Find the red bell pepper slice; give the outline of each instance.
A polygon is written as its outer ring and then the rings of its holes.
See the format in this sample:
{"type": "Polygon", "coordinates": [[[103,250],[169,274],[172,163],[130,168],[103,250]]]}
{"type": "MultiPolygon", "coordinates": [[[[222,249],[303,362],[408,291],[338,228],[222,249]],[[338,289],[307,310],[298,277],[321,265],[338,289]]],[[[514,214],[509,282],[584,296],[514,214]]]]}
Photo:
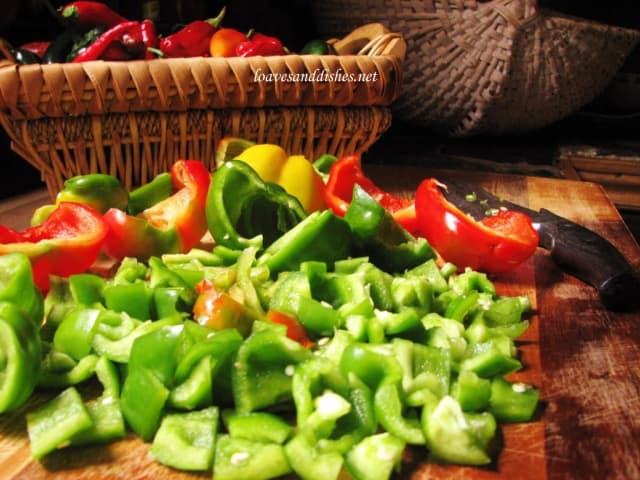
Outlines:
{"type": "Polygon", "coordinates": [[[344,216],[352,199],[354,186],[357,184],[391,213],[398,223],[415,236],[418,232],[418,226],[413,199],[399,197],[381,189],[363,172],[361,164],[361,157],[355,154],[341,157],[331,167],[324,191],[325,202],[337,216],[344,216]]]}
{"type": "Polygon", "coordinates": [[[123,211],[115,208],[108,209],[103,218],[110,229],[104,243],[104,252],[117,260],[127,257],[134,257],[143,260],[166,253],[185,253],[198,244],[207,230],[205,211],[206,201],[211,175],[202,162],[194,160],[179,160],[172,165],[170,172],[174,189],[174,193],[169,197],[148,208],[135,217],[123,211]]]}
{"type": "Polygon", "coordinates": [[[445,186],[431,177],[422,181],[417,190],[415,201],[416,214],[420,232],[445,261],[451,262],[460,268],[467,267],[488,273],[497,273],[511,270],[529,258],[535,251],[538,244],[538,233],[533,227],[530,217],[521,212],[510,210],[499,210],[497,214],[477,221],[446,200],[440,188],[445,186]]]}
{"type": "Polygon", "coordinates": [[[107,228],[100,214],[90,207],[82,204],[70,202],[61,202],[42,224],[30,227],[22,231],[17,231],[0,225],[0,254],[19,252],[25,253],[31,261],[35,284],[43,293],[48,292],[50,285],[49,275],[64,277],[86,271],[97,259],[107,232],[107,228]]]}

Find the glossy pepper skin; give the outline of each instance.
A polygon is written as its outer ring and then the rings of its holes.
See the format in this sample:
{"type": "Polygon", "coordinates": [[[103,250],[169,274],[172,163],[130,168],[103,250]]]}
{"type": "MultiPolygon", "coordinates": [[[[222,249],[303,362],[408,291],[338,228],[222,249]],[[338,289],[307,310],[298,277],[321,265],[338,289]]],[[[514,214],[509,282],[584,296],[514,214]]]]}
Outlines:
{"type": "Polygon", "coordinates": [[[204,20],[196,20],[190,23],[177,32],[165,37],[160,40],[159,47],[164,57],[169,58],[180,58],[202,56],[208,56],[210,52],[210,41],[224,17],[226,11],[224,7],[215,18],[204,20]]]}
{"type": "Polygon", "coordinates": [[[231,28],[219,28],[211,37],[209,47],[209,52],[212,57],[232,57],[236,56],[236,47],[241,43],[247,41],[247,35],[241,31],[231,28]]]}
{"type": "MultiPolygon", "coordinates": [[[[39,333],[39,325],[40,319],[34,319],[20,306],[20,302],[13,302],[2,299],[0,303],[0,355],[3,360],[0,370],[0,413],[12,410],[22,405],[31,395],[36,386],[39,374],[42,356],[42,345],[39,333]]],[[[0,285],[0,297],[6,297],[7,285],[0,285]]],[[[29,290],[29,285],[25,284],[25,291],[29,290]]],[[[35,288],[31,280],[31,289],[35,288]]]]}
{"type": "Polygon", "coordinates": [[[325,208],[323,193],[324,183],[321,177],[315,169],[312,163],[302,155],[295,155],[289,156],[283,148],[277,145],[269,144],[258,144],[248,148],[235,157],[235,160],[240,160],[250,165],[260,176],[264,181],[278,184],[299,200],[307,213],[311,213],[325,208]]]}
{"type": "Polygon", "coordinates": [[[166,253],[185,253],[198,243],[206,231],[205,206],[211,176],[203,163],[195,160],[179,160],[171,166],[170,173],[175,193],[146,209],[136,216],[131,215],[123,210],[112,208],[105,213],[104,220],[108,227],[108,232],[104,244],[104,252],[114,258],[134,257],[143,260],[166,253]]]}
{"type": "Polygon", "coordinates": [[[103,2],[93,1],[76,1],[65,5],[60,12],[62,16],[72,21],[73,25],[81,31],[86,31],[99,26],[103,26],[108,29],[118,24],[128,21],[128,19],[120,15],[103,2]]]}
{"type": "Polygon", "coordinates": [[[415,236],[418,232],[418,227],[413,200],[399,197],[386,192],[377,186],[370,178],[366,176],[361,166],[361,157],[357,155],[348,155],[338,159],[331,166],[324,190],[324,197],[327,205],[336,215],[343,216],[346,212],[353,195],[354,184],[357,184],[377,201],[386,209],[391,212],[396,221],[415,236]]]}
{"type": "Polygon", "coordinates": [[[76,63],[81,62],[101,59],[104,54],[117,43],[122,42],[123,37],[133,31],[140,28],[140,22],[136,21],[128,21],[119,23],[114,26],[100,35],[96,40],[86,47],[80,50],[77,55],[73,58],[72,62],[76,63]]]}
{"type": "Polygon", "coordinates": [[[261,56],[269,56],[284,55],[288,54],[287,50],[283,44],[278,38],[266,35],[256,32],[249,32],[246,39],[248,40],[238,43],[235,50],[236,56],[242,57],[261,56]]]}
{"type": "Polygon", "coordinates": [[[416,193],[415,206],[420,232],[438,252],[444,260],[452,263],[460,268],[467,267],[489,273],[497,273],[507,271],[514,268],[526,260],[535,252],[538,242],[538,234],[532,225],[531,219],[523,213],[506,210],[501,210],[495,215],[476,221],[446,200],[440,189],[444,186],[432,177],[421,182],[416,193]]]}
{"type": "Polygon", "coordinates": [[[207,198],[206,216],[209,229],[216,243],[235,249],[268,246],[306,217],[306,213],[297,198],[289,194],[279,185],[264,181],[252,167],[241,161],[231,160],[220,166],[215,172],[207,198]]]}
{"type": "Polygon", "coordinates": [[[81,204],[70,202],[61,202],[42,224],[30,227],[20,232],[0,225],[0,254],[15,252],[24,252],[31,261],[35,283],[42,292],[48,291],[50,284],[49,275],[65,276],[86,271],[97,259],[108,230],[101,216],[92,208],[81,204]]]}

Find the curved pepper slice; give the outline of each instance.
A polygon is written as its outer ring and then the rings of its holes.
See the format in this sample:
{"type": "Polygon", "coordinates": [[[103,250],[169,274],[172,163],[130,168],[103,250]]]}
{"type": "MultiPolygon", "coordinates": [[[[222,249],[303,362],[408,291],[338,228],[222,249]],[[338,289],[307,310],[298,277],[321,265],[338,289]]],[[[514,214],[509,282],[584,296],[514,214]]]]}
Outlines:
{"type": "Polygon", "coordinates": [[[423,180],[417,189],[415,206],[420,232],[445,260],[461,267],[467,267],[489,273],[503,272],[514,268],[528,258],[535,252],[538,242],[538,234],[528,216],[520,212],[501,209],[496,215],[477,221],[446,200],[440,189],[443,185],[434,178],[423,180]]]}
{"type": "Polygon", "coordinates": [[[143,260],[166,253],[185,253],[197,244],[206,232],[205,206],[211,175],[201,162],[194,160],[179,160],[171,166],[170,173],[175,193],[146,209],[136,216],[130,215],[123,210],[112,208],[105,213],[104,219],[109,229],[104,245],[104,252],[114,258],[134,257],[143,260]]]}
{"type": "Polygon", "coordinates": [[[234,249],[242,249],[252,246],[257,247],[268,246],[307,216],[298,199],[288,193],[279,185],[263,180],[253,168],[243,161],[231,160],[223,164],[216,170],[207,199],[206,216],[209,229],[216,243],[234,249]]]}
{"type": "Polygon", "coordinates": [[[394,219],[403,227],[412,234],[417,234],[418,228],[413,200],[396,196],[381,189],[368,177],[364,173],[361,166],[361,156],[353,154],[342,157],[332,164],[326,184],[323,191],[326,204],[336,215],[344,216],[352,199],[354,186],[358,185],[393,215],[394,219]]]}
{"type": "Polygon", "coordinates": [[[23,404],[31,395],[36,385],[41,362],[42,348],[40,337],[36,325],[29,316],[14,303],[4,301],[0,301],[0,357],[2,361],[0,365],[0,413],[12,410],[23,404]]]}
{"type": "Polygon", "coordinates": [[[94,263],[98,256],[107,232],[106,226],[98,212],[88,206],[71,202],[61,202],[42,224],[30,227],[20,232],[0,225],[0,254],[23,252],[28,256],[31,262],[35,283],[42,292],[48,291],[50,284],[49,276],[54,275],[64,277],[85,271],[94,263]]]}
{"type": "Polygon", "coordinates": [[[312,163],[302,155],[295,155],[289,156],[283,148],[277,145],[269,144],[258,144],[247,148],[233,159],[240,160],[250,165],[260,176],[264,181],[278,184],[290,194],[298,198],[307,213],[326,208],[323,196],[324,182],[312,163]]]}

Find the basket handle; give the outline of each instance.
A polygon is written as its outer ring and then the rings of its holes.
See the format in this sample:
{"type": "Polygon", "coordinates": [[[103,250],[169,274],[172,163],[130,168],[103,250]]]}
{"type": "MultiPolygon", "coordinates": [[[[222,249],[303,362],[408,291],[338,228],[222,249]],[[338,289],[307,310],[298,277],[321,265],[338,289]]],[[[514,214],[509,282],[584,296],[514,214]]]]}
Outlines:
{"type": "Polygon", "coordinates": [[[401,34],[390,32],[385,26],[380,23],[369,23],[357,28],[341,39],[331,39],[327,42],[332,45],[337,54],[342,55],[366,55],[370,56],[387,55],[393,55],[404,61],[406,50],[406,44],[401,34]]]}

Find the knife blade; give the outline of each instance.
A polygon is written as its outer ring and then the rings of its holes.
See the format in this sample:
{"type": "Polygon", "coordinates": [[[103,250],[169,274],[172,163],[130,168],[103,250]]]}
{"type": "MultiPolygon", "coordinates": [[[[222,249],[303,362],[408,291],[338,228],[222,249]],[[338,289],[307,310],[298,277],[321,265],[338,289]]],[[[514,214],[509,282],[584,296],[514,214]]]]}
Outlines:
{"type": "Polygon", "coordinates": [[[530,217],[539,235],[539,246],[549,251],[552,259],[562,270],[597,289],[600,301],[608,310],[615,311],[634,310],[640,306],[640,279],[627,260],[614,245],[596,232],[543,208],[537,211],[500,198],[481,188],[455,179],[448,180],[441,182],[447,187],[442,189],[446,199],[463,211],[478,220],[494,213],[496,209],[508,209],[523,212],[530,217]]]}

